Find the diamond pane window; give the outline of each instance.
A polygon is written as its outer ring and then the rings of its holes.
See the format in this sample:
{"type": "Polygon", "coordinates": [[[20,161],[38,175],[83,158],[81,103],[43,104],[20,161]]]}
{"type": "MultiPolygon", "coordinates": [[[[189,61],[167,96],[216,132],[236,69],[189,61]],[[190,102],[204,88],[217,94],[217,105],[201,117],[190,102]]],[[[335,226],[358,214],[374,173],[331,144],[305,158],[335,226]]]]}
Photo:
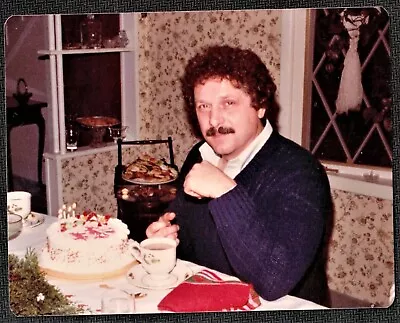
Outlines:
{"type": "MultiPolygon", "coordinates": [[[[309,148],[311,152],[321,160],[343,163],[350,165],[365,165],[391,168],[392,164],[392,134],[391,111],[390,72],[389,18],[383,8],[364,8],[344,9],[336,8],[334,9],[321,9],[315,10],[315,19],[312,82],[312,98],[309,148]],[[357,52],[360,64],[362,90],[362,99],[357,109],[350,109],[344,113],[338,112],[336,103],[345,66],[345,59],[350,47],[350,33],[343,22],[348,22],[355,17],[360,21],[359,27],[351,20],[359,32],[357,39],[357,52]]],[[[352,84],[346,88],[346,93],[352,93],[352,84]]]]}

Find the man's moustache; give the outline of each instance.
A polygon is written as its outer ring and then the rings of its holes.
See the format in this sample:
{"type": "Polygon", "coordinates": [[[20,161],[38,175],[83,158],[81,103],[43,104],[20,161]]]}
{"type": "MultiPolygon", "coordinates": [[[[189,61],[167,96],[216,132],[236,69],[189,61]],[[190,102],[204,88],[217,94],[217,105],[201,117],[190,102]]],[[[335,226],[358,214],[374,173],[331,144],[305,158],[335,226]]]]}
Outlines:
{"type": "Polygon", "coordinates": [[[218,129],[214,127],[209,128],[206,133],[206,136],[211,137],[211,136],[215,136],[217,133],[222,134],[228,134],[235,133],[235,132],[233,128],[229,128],[223,127],[222,126],[218,128],[218,129]]]}

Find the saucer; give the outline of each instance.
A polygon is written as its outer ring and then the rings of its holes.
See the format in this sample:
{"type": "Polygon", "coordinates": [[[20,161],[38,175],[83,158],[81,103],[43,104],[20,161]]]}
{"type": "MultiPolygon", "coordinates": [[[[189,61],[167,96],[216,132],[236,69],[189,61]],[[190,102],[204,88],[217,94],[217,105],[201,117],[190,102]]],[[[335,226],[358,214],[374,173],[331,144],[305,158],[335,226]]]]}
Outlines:
{"type": "Polygon", "coordinates": [[[170,273],[166,279],[158,280],[154,280],[151,275],[147,274],[142,277],[141,282],[144,286],[148,286],[151,288],[168,288],[168,287],[173,285],[178,281],[178,277],[174,273],[170,273]]]}
{"type": "Polygon", "coordinates": [[[180,261],[178,260],[174,268],[167,279],[159,281],[155,281],[151,279],[150,275],[146,272],[140,264],[133,266],[129,271],[127,275],[128,281],[135,286],[146,289],[157,290],[162,290],[174,288],[188,278],[193,275],[193,271],[180,261]]]}
{"type": "Polygon", "coordinates": [[[23,226],[33,228],[43,223],[44,223],[45,219],[44,215],[34,212],[30,212],[32,213],[29,213],[25,220],[23,222],[23,226]]]}

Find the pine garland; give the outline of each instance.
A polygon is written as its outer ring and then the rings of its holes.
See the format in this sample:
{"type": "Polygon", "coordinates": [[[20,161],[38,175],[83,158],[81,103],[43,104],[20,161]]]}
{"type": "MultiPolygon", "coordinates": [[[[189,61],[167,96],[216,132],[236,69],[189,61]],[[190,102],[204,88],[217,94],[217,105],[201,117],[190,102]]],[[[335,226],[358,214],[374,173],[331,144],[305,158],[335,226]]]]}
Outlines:
{"type": "Polygon", "coordinates": [[[76,306],[54,286],[48,283],[43,272],[41,272],[38,263],[38,259],[36,254],[33,250],[28,250],[24,258],[19,258],[18,256],[11,254],[8,255],[9,272],[9,282],[10,304],[11,311],[18,316],[60,315],[71,314],[79,314],[84,310],[76,306]]]}

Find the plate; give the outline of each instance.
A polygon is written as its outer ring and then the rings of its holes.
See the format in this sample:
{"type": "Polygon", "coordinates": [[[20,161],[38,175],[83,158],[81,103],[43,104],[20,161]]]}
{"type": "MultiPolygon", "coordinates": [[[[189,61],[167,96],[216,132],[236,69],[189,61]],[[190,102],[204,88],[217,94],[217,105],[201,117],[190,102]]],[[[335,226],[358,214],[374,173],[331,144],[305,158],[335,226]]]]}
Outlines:
{"type": "Polygon", "coordinates": [[[42,253],[39,262],[39,266],[40,270],[46,274],[46,276],[56,279],[58,279],[78,282],[81,281],[86,283],[91,282],[98,282],[99,280],[103,280],[114,279],[125,275],[133,266],[137,266],[137,261],[135,260],[132,261],[120,268],[111,271],[99,273],[80,273],[82,274],[64,272],[57,270],[51,269],[46,266],[43,261],[43,257],[46,258],[50,257],[48,252],[46,248],[42,253]]]}
{"type": "Polygon", "coordinates": [[[153,157],[146,153],[142,153],[137,159],[130,163],[123,169],[122,176],[123,180],[134,184],[145,185],[156,185],[168,183],[175,181],[178,177],[178,171],[176,167],[166,163],[165,159],[161,159],[153,157]]]}
{"type": "Polygon", "coordinates": [[[168,183],[172,182],[176,180],[178,176],[168,180],[157,180],[155,179],[151,181],[147,181],[142,179],[131,179],[125,176],[124,172],[122,175],[122,179],[126,181],[134,184],[145,185],[159,185],[168,183]]]}
{"type": "Polygon", "coordinates": [[[160,290],[171,289],[177,286],[181,283],[188,278],[193,275],[193,271],[180,261],[178,259],[176,266],[172,271],[169,278],[165,281],[157,282],[153,284],[148,275],[140,264],[133,266],[129,271],[127,275],[128,281],[135,286],[140,288],[154,290],[160,290]]]}
{"type": "Polygon", "coordinates": [[[42,214],[34,212],[31,212],[24,221],[23,226],[33,228],[45,222],[45,216],[42,214]]]}

